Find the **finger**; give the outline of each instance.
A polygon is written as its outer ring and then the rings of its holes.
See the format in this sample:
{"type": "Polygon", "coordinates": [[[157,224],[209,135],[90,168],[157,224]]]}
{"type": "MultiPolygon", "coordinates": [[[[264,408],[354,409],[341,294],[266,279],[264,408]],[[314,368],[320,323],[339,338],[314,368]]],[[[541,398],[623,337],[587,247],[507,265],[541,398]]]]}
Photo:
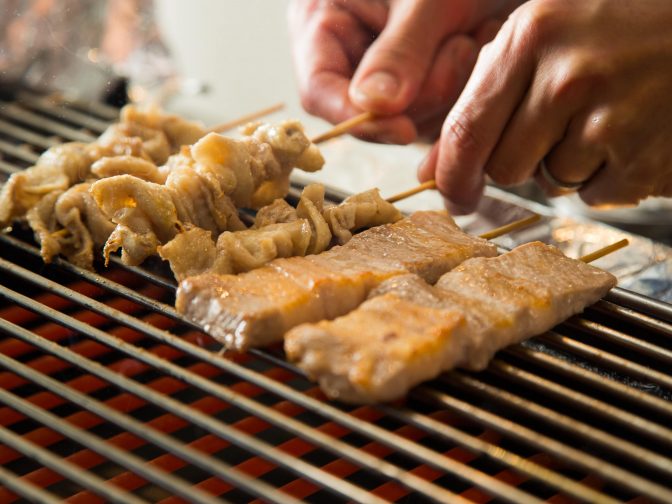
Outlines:
{"type": "Polygon", "coordinates": [[[444,40],[437,51],[428,74],[422,85],[417,98],[408,108],[408,114],[419,124],[427,122],[435,123],[439,120],[442,122],[464,87],[476,61],[479,49],[472,38],[462,35],[457,35],[444,40]]]}
{"type": "MultiPolygon", "coordinates": [[[[485,167],[485,171],[496,182],[503,185],[517,185],[529,179],[536,173],[540,161],[565,137],[571,120],[583,103],[582,98],[588,86],[575,85],[566,85],[564,71],[557,74],[537,74],[524,99],[511,118],[485,167]]],[[[575,134],[569,142],[576,140],[575,134]]]]}
{"type": "Polygon", "coordinates": [[[431,180],[435,178],[435,171],[436,163],[438,158],[439,146],[437,141],[432,147],[429,153],[419,166],[417,172],[417,177],[420,182],[425,182],[431,180]]]}
{"type": "MultiPolygon", "coordinates": [[[[557,144],[544,158],[547,172],[555,179],[567,184],[583,183],[591,179],[594,175],[606,162],[607,157],[604,147],[593,141],[592,129],[595,123],[592,118],[588,118],[584,115],[572,120],[562,141],[557,144]]],[[[571,192],[558,187],[540,173],[537,177],[537,182],[548,196],[553,197],[562,195],[571,192]]]]}
{"type": "Polygon", "coordinates": [[[409,0],[398,0],[391,8],[388,24],[366,53],[354,76],[350,91],[351,100],[361,108],[384,115],[401,113],[414,101],[426,76],[443,37],[449,32],[448,28],[450,17],[449,2],[432,2],[409,0]]]}
{"type": "Polygon", "coordinates": [[[590,206],[606,208],[633,206],[651,194],[651,186],[644,181],[627,180],[622,176],[623,170],[616,167],[615,165],[607,163],[600,168],[578,192],[581,199],[590,206]]]}
{"type": "Polygon", "coordinates": [[[436,170],[437,185],[442,194],[457,207],[466,212],[475,208],[484,187],[484,167],[508,122],[528,89],[536,62],[534,54],[514,28],[514,23],[508,21],[492,42],[484,47],[480,54],[474,70],[465,88],[445,121],[442,131],[436,170]]]}
{"type": "MultiPolygon", "coordinates": [[[[325,8],[311,13],[307,19],[306,7],[302,5],[303,10],[293,7],[299,13],[290,13],[291,25],[299,24],[301,38],[295,41],[293,48],[293,54],[296,61],[297,77],[302,104],[306,111],[335,124],[360,114],[362,110],[351,102],[348,95],[348,88],[353,71],[352,58],[369,43],[370,38],[362,38],[363,29],[359,22],[347,11],[339,8],[325,8]]],[[[349,133],[365,140],[387,143],[406,144],[413,142],[418,137],[414,124],[407,116],[397,116],[371,122],[354,129],[349,133]]]]}

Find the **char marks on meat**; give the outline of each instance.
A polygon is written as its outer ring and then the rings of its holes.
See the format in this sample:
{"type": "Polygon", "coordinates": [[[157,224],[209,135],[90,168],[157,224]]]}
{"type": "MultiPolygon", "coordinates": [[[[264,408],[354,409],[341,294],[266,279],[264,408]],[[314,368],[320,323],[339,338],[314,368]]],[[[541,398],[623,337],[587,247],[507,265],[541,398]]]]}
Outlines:
{"type": "Polygon", "coordinates": [[[568,258],[554,247],[536,242],[526,244],[496,258],[472,258],[441,277],[434,287],[416,275],[397,276],[382,283],[371,293],[372,297],[351,313],[337,319],[295,327],[285,336],[285,349],[288,357],[315,379],[330,397],[349,402],[362,403],[386,401],[403,397],[411,387],[455,367],[477,370],[485,368],[497,350],[548,330],[601,298],[615,285],[616,279],[611,274],[577,260],[568,258]]]}
{"type": "Polygon", "coordinates": [[[362,231],[345,244],[316,255],[273,260],[265,267],[238,275],[205,274],[189,278],[180,283],[176,304],[178,311],[204,327],[209,333],[229,347],[240,350],[281,340],[286,331],[301,323],[333,318],[349,312],[363,302],[370,291],[390,277],[414,272],[431,283],[469,257],[497,255],[496,246],[484,240],[464,234],[445,212],[416,212],[411,217],[362,231]]]}

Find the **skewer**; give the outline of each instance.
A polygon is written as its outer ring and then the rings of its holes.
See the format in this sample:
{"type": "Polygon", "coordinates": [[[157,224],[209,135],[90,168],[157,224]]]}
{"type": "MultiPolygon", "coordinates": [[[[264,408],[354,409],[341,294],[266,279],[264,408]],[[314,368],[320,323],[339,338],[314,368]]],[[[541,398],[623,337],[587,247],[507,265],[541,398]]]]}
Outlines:
{"type": "Polygon", "coordinates": [[[489,240],[509,233],[518,229],[526,227],[540,220],[541,216],[538,214],[532,214],[532,215],[512,222],[491,230],[479,235],[481,238],[489,240]]]}
{"type": "Polygon", "coordinates": [[[313,138],[311,141],[316,144],[318,144],[335,137],[342,135],[352,128],[358,125],[371,120],[374,119],[374,114],[370,112],[365,112],[363,113],[337,124],[330,130],[313,138]]]}
{"type": "Polygon", "coordinates": [[[387,197],[387,202],[394,203],[428,189],[436,189],[436,184],[435,180],[429,180],[411,189],[402,192],[388,198],[387,197]]]}
{"type": "Polygon", "coordinates": [[[630,241],[627,239],[623,239],[610,245],[606,246],[591,253],[583,256],[578,260],[580,260],[586,263],[589,263],[607,255],[628,245],[630,241]]]}
{"type": "Polygon", "coordinates": [[[278,111],[284,108],[284,103],[277,103],[277,104],[245,115],[233,120],[213,126],[208,130],[211,132],[220,133],[245,124],[251,121],[278,111]]]}

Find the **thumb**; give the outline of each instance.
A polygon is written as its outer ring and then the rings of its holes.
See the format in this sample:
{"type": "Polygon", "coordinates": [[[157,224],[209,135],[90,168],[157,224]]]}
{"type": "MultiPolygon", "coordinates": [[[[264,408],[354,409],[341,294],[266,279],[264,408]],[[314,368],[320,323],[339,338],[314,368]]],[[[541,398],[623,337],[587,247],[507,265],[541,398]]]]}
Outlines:
{"type": "Polygon", "coordinates": [[[365,54],[352,80],[349,90],[350,100],[362,109],[383,115],[389,115],[401,113],[414,101],[429,71],[437,49],[445,35],[451,15],[443,5],[451,2],[435,2],[436,7],[429,9],[426,2],[411,0],[393,2],[386,27],[365,54]]]}

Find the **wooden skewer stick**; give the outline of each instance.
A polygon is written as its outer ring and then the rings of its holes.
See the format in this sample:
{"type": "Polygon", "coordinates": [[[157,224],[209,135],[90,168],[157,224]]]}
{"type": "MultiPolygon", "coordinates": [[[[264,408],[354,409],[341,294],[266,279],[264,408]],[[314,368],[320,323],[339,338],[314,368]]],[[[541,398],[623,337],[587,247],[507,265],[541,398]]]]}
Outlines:
{"type": "Polygon", "coordinates": [[[411,189],[402,192],[392,196],[385,200],[391,203],[394,203],[421,192],[427,190],[436,188],[436,184],[435,180],[429,180],[411,189]]]}
{"type": "Polygon", "coordinates": [[[540,220],[541,216],[538,214],[533,214],[530,216],[514,221],[510,223],[491,230],[480,235],[481,238],[489,240],[528,226],[540,220]]]}
{"type": "Polygon", "coordinates": [[[591,253],[583,256],[578,260],[580,260],[586,263],[589,263],[624,247],[630,244],[628,239],[623,239],[610,245],[606,246],[591,253]]]}
{"type": "Polygon", "coordinates": [[[210,128],[209,131],[219,133],[226,131],[245,124],[251,121],[278,111],[284,108],[284,103],[279,103],[274,105],[248,114],[227,122],[216,125],[210,128]]]}
{"type": "Polygon", "coordinates": [[[345,133],[355,126],[374,119],[374,114],[370,112],[365,112],[335,125],[333,128],[326,132],[315,137],[311,140],[313,143],[318,144],[330,139],[341,135],[345,133]]]}

